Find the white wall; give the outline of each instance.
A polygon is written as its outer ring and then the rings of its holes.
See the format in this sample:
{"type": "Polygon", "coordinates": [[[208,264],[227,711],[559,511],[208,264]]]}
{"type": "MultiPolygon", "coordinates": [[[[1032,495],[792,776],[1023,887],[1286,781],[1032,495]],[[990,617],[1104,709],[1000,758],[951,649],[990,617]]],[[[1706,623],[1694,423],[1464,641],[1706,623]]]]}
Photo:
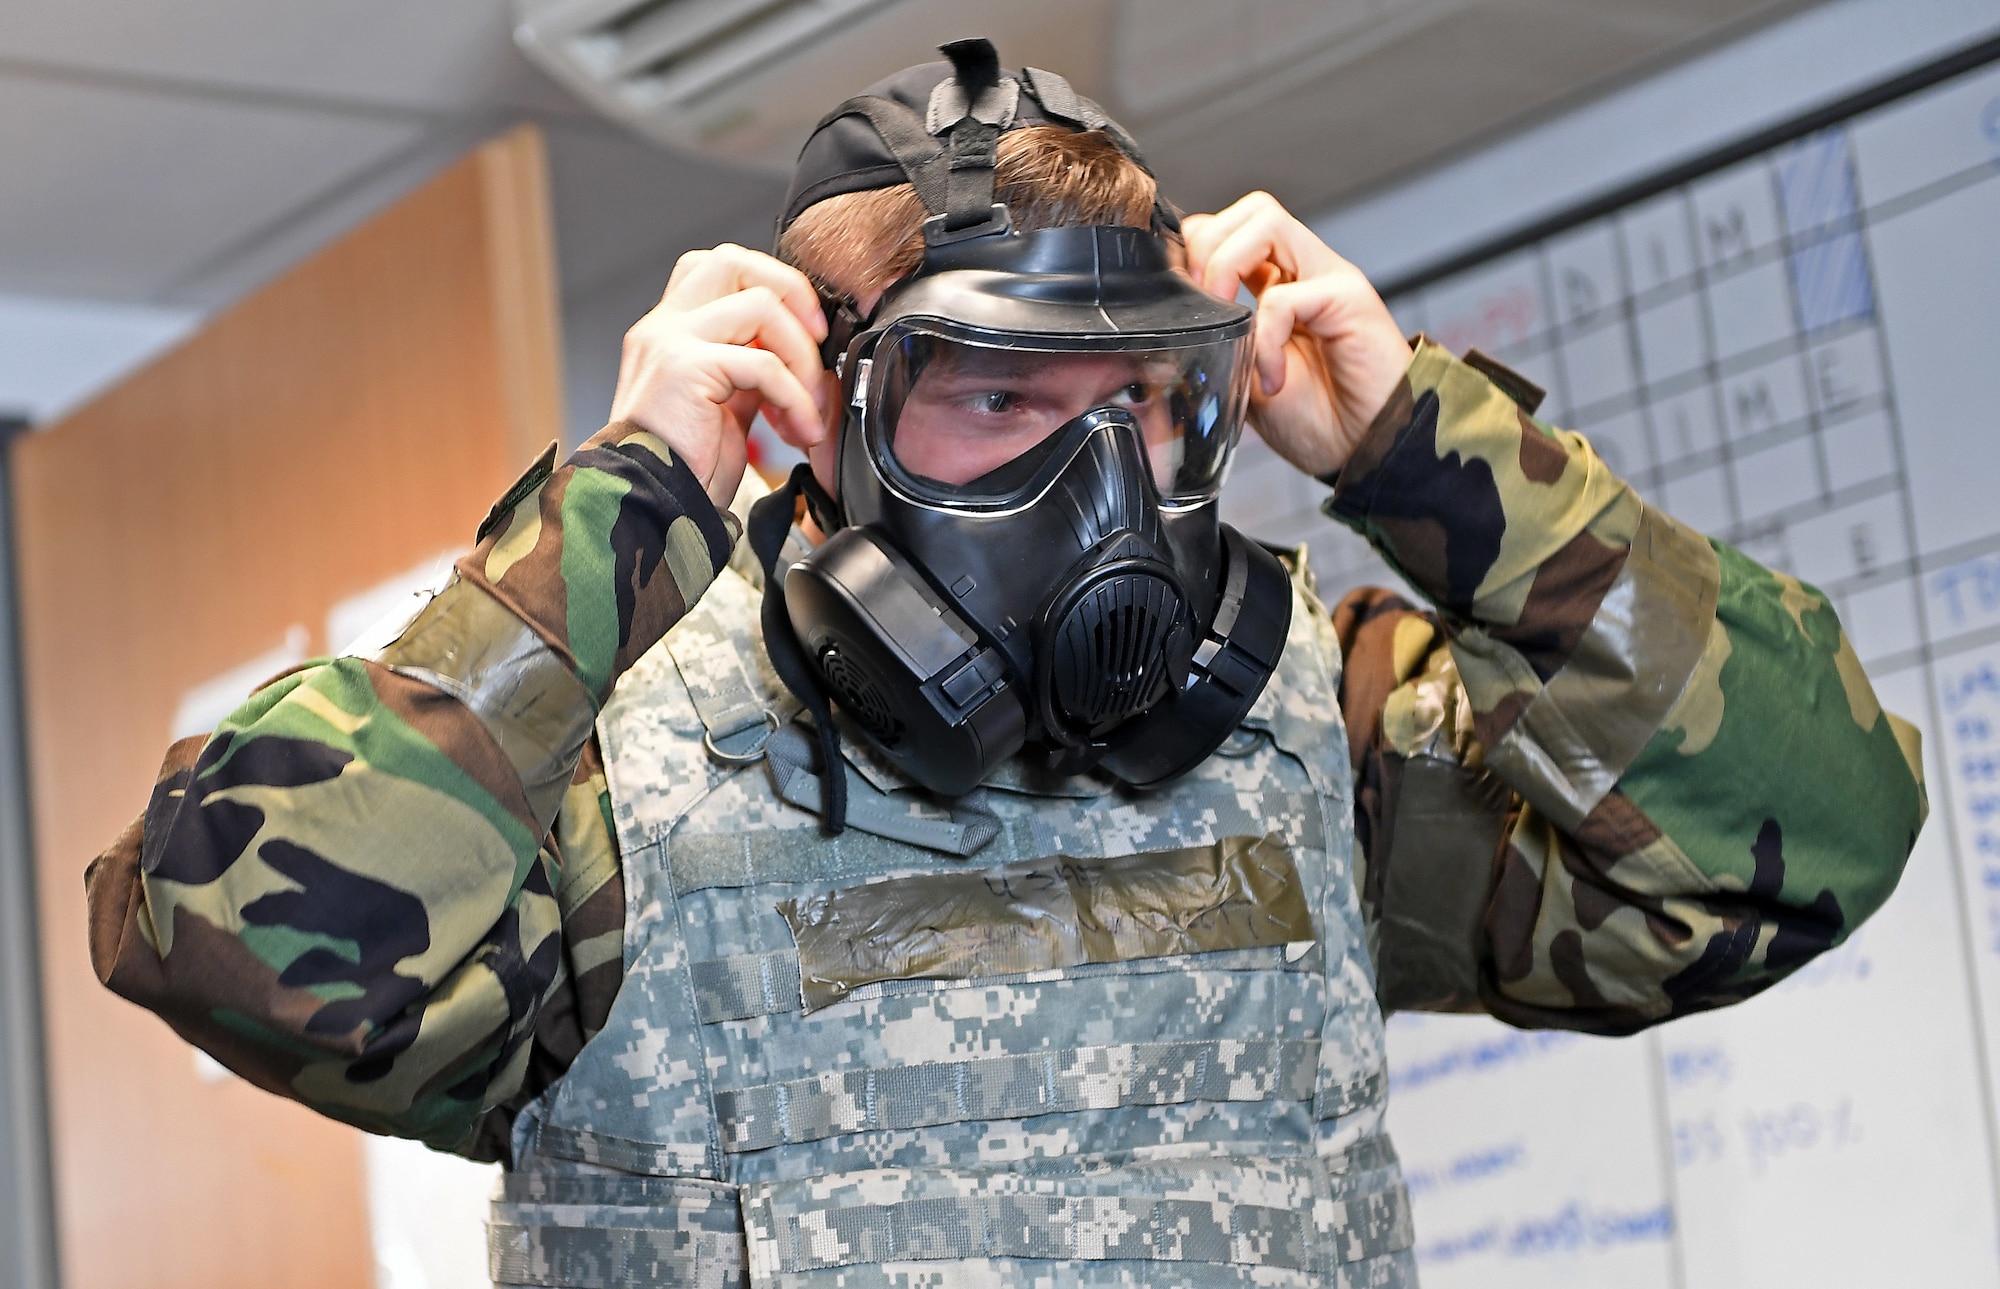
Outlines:
{"type": "Polygon", "coordinates": [[[37,424],[52,421],[186,336],[200,320],[197,311],[0,294],[0,415],[20,415],[37,424]]]}

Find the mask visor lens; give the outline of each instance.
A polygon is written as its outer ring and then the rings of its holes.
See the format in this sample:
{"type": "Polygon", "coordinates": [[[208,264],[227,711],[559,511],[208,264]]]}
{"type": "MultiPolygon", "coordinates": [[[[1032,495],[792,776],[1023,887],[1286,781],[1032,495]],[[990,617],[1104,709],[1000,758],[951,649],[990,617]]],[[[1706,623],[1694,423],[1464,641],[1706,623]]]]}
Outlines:
{"type": "Polygon", "coordinates": [[[1001,501],[1041,485],[1045,471],[1059,469],[1069,436],[1059,433],[1089,412],[1110,408],[1130,415],[1142,431],[1153,478],[1164,501],[1184,503],[1212,498],[1220,487],[1248,402],[1248,337],[1214,339],[1180,345],[1119,341],[1153,347],[1052,348],[1046,339],[972,340],[922,328],[894,330],[877,348],[871,378],[870,445],[919,484],[970,499],[1001,501]]]}

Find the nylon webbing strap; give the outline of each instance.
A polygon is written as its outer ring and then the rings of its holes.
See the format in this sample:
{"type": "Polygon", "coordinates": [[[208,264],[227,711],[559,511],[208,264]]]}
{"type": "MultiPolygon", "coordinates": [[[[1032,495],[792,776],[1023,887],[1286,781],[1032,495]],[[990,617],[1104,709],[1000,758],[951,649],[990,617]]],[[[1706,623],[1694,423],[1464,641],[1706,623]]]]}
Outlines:
{"type": "Polygon", "coordinates": [[[1028,66],[1024,71],[1027,87],[1042,106],[1046,114],[1079,129],[1098,128],[1105,119],[1102,111],[1089,111],[1097,106],[1078,95],[1068,81],[1059,74],[1028,66]]]}
{"type": "Polygon", "coordinates": [[[943,217],[946,230],[956,232],[992,219],[998,136],[1012,123],[1020,86],[1010,78],[1001,78],[992,45],[984,41],[960,41],[941,47],[957,68],[956,77],[937,86],[928,112],[922,115],[893,99],[863,95],[846,100],[816,123],[814,134],[845,115],[865,117],[889,149],[930,215],[943,217]],[[949,99],[955,103],[955,113],[939,106],[949,99]]]}
{"type": "Polygon", "coordinates": [[[931,1197],[878,1206],[812,1211],[779,1223],[761,1200],[746,1205],[746,1219],[774,1237],[778,1273],[788,1274],[849,1265],[905,1261],[948,1261],[973,1257],[1053,1260],[1194,1262],[1310,1272],[1392,1253],[1412,1243],[1407,1199],[1401,1186],[1390,1186],[1365,1196],[1288,1208],[1210,1199],[1081,1197],[1023,1194],[931,1197]]]}
{"type": "Polygon", "coordinates": [[[1047,114],[1079,130],[1103,130],[1128,158],[1151,173],[1134,140],[1091,99],[1077,94],[1066,78],[1054,72],[1032,67],[1023,69],[1028,88],[1047,114]]]}
{"type": "MultiPolygon", "coordinates": [[[[709,1024],[801,1011],[801,994],[797,951],[787,949],[698,961],[689,967],[699,1020],[709,1024]]],[[[1319,944],[1312,951],[1294,961],[1287,960],[1282,949],[1228,950],[1202,955],[1196,967],[1185,958],[1132,960],[1119,964],[1124,970],[1150,973],[1156,971],[1317,971],[1323,962],[1319,944]]],[[[869,985],[887,995],[933,991],[941,987],[980,987],[995,980],[991,978],[945,984],[928,977],[869,985]]]]}
{"type": "Polygon", "coordinates": [[[953,127],[948,136],[948,169],[946,190],[945,227],[949,232],[986,222],[991,218],[994,201],[999,127],[967,117],[953,127]]]}
{"type": "Polygon", "coordinates": [[[839,736],[831,715],[830,700],[817,681],[816,672],[792,626],[783,593],[783,577],[778,566],[781,551],[792,530],[797,500],[803,494],[811,507],[823,503],[830,512],[832,503],[813,475],[809,464],[800,462],[784,486],[752,505],[745,534],[766,580],[760,611],[760,623],[767,656],[780,680],[813,716],[826,775],[824,831],[836,838],[845,828],[846,776],[840,770],[839,736]]]}
{"type": "MultiPolygon", "coordinates": [[[[846,826],[875,835],[960,858],[976,854],[999,834],[1002,823],[991,811],[957,802],[946,808],[914,793],[882,793],[845,763],[844,757],[840,769],[847,779],[846,826]]],[[[783,800],[815,813],[822,812],[822,781],[812,763],[813,743],[794,726],[786,726],[773,735],[766,748],[775,785],[783,800]]]]}
{"type": "Polygon", "coordinates": [[[605,1173],[506,1172],[502,1173],[500,1204],[523,1206],[602,1206],[674,1210],[686,1220],[699,1213],[708,1219],[695,1224],[726,1230],[735,1229],[738,1200],[735,1186],[696,1178],[605,1173]]]}
{"type": "MultiPolygon", "coordinates": [[[[623,1289],[635,1285],[661,1285],[681,1289],[739,1289],[747,1280],[746,1257],[741,1236],[637,1226],[581,1225],[519,1225],[496,1221],[488,1224],[489,1274],[497,1284],[573,1289],[623,1289]]],[[[605,1210],[629,1216],[632,1210],[605,1210]]]]}
{"type": "Polygon", "coordinates": [[[1063,1051],[842,1072],[714,1094],[724,1152],[737,1153],[817,1140],[852,1132],[909,1129],[964,1121],[1012,1119],[1126,1105],[1164,1105],[1200,1101],[1312,1100],[1319,1046],[1317,1039],[1249,1041],[1216,1040],[1094,1046],[1063,1051]]]}
{"type": "Polygon", "coordinates": [[[729,757],[752,759],[766,747],[769,737],[802,708],[797,698],[781,687],[759,685],[750,672],[755,665],[725,627],[711,618],[697,621],[668,636],[668,649],[706,731],[708,745],[729,757]]]}
{"type": "Polygon", "coordinates": [[[798,956],[792,949],[699,961],[689,968],[699,1018],[706,1024],[800,1011],[800,986],[798,956]]]}
{"type": "MultiPolygon", "coordinates": [[[[809,133],[777,226],[780,237],[806,209],[832,195],[886,188],[902,180],[912,184],[934,223],[925,227],[926,240],[934,245],[1008,231],[1012,221],[993,207],[993,178],[998,136],[1014,129],[1043,126],[1101,134],[1142,170],[1152,173],[1134,139],[1093,101],[1077,93],[1066,79],[1045,69],[1025,68],[1015,75],[1004,72],[990,40],[966,39],[939,46],[950,61],[950,73],[937,80],[935,65],[909,68],[846,101],[820,119],[809,133]],[[857,128],[864,120],[873,131],[857,128]]],[[[1155,197],[1154,231],[1171,234],[1179,229],[1178,214],[1164,198],[1155,197]]]]}
{"type": "Polygon", "coordinates": [[[686,1174],[712,1166],[707,1145],[682,1142],[659,1143],[639,1141],[600,1132],[565,1128],[543,1122],[537,1132],[536,1141],[538,1151],[551,1157],[573,1160],[631,1172],[664,1175],[686,1174]]]}
{"type": "Polygon", "coordinates": [[[926,130],[924,119],[911,109],[893,100],[872,96],[859,96],[846,100],[824,116],[814,128],[814,135],[842,116],[855,115],[867,119],[898,162],[928,212],[943,213],[947,207],[948,165],[936,164],[947,157],[946,146],[926,130]]]}
{"type": "Polygon", "coordinates": [[[1010,78],[1003,82],[996,49],[989,40],[977,38],[952,41],[939,47],[953,65],[954,76],[934,89],[925,125],[933,135],[944,128],[948,158],[944,231],[954,233],[988,223],[993,217],[995,173],[998,135],[1012,121],[1019,88],[1010,78]],[[946,99],[956,108],[962,101],[963,114],[946,126],[946,99]]]}
{"type": "MultiPolygon", "coordinates": [[[[706,889],[797,882],[847,882],[909,868],[910,856],[881,845],[871,837],[824,836],[817,829],[769,829],[750,834],[697,834],[674,838],[665,853],[674,892],[683,895],[706,889]]],[[[998,863],[1011,856],[1036,857],[1057,853],[1052,839],[1040,836],[1035,819],[1009,820],[981,857],[998,863]]]]}
{"type": "Polygon", "coordinates": [[[1065,77],[1041,68],[1023,68],[1026,85],[1047,114],[1081,130],[1097,130],[1106,134],[1126,157],[1148,173],[1152,172],[1135,140],[1094,101],[1076,93],[1065,77]]]}
{"type": "Polygon", "coordinates": [[[1316,1119],[1324,1120],[1336,1118],[1367,1106],[1381,1104],[1386,1092],[1386,1072],[1377,1071],[1346,1083],[1320,1088],[1313,1097],[1313,1111],[1316,1119]]]}
{"type": "MultiPolygon", "coordinates": [[[[826,837],[813,829],[790,828],[735,834],[677,834],[664,851],[674,891],[679,894],[720,887],[741,887],[772,883],[849,883],[908,868],[908,857],[867,838],[826,837]]],[[[1321,832],[1318,802],[1311,795],[1272,792],[1247,800],[1227,784],[1185,783],[1180,791],[1199,794],[1198,798],[1182,797],[1212,836],[1247,835],[1265,829],[1273,818],[1300,821],[1283,832],[1295,847],[1321,832]]],[[[1104,810],[1104,834],[1065,832],[1035,814],[1004,820],[995,836],[977,851],[982,868],[1059,854],[1086,855],[1115,849],[1117,819],[1104,810]]],[[[857,773],[842,776],[846,786],[866,782],[857,773]]],[[[1100,816],[1082,822],[1087,829],[1100,816]]]]}
{"type": "Polygon", "coordinates": [[[730,1185],[685,1178],[511,1172],[503,1175],[501,1198],[494,1203],[488,1229],[489,1272],[496,1284],[580,1289],[620,1289],[628,1285],[670,1285],[678,1289],[740,1289],[747,1275],[747,1254],[737,1188],[730,1185]]]}

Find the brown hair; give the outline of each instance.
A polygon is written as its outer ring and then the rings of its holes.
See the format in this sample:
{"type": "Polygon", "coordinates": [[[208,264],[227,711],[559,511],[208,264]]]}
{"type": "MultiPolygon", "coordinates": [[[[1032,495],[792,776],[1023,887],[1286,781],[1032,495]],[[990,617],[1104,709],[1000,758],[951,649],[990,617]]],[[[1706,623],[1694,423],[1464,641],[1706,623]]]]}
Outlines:
{"type": "MultiPolygon", "coordinates": [[[[995,174],[996,199],[1006,204],[1020,230],[1087,224],[1150,226],[1156,194],[1155,179],[1100,132],[1077,133],[1057,126],[1030,126],[1000,136],[995,174]]],[[[912,272],[922,259],[924,244],[921,226],[927,212],[908,183],[882,189],[834,195],[805,209],[779,239],[778,257],[805,272],[819,290],[832,297],[864,298],[912,272]]]]}

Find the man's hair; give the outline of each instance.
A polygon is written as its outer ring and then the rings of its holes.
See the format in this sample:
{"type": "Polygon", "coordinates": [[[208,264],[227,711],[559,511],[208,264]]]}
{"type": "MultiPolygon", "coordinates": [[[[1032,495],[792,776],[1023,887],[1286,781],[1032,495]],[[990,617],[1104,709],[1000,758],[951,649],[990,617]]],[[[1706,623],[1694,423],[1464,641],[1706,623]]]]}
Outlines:
{"type": "MultiPolygon", "coordinates": [[[[1057,126],[1030,126],[1000,135],[995,173],[995,199],[1006,204],[1018,230],[1097,224],[1151,226],[1156,192],[1155,180],[1101,132],[1079,133],[1057,126]]],[[[779,240],[777,257],[801,269],[828,297],[860,299],[887,287],[916,269],[924,254],[922,224],[928,213],[912,187],[906,183],[887,188],[834,195],[803,210],[779,240]]]]}

